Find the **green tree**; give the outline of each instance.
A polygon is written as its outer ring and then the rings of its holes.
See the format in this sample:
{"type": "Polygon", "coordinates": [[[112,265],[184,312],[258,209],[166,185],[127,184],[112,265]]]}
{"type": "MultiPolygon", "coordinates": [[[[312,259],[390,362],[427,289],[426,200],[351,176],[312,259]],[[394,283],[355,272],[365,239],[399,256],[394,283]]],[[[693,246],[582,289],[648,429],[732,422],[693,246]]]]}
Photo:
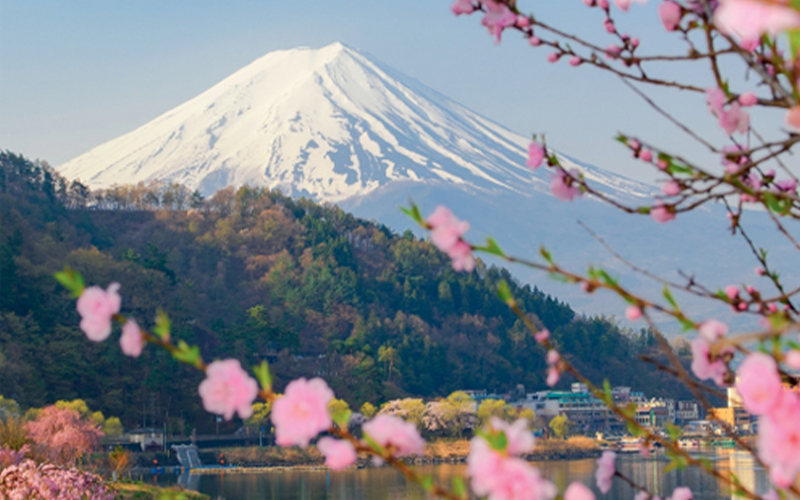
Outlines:
{"type": "Polygon", "coordinates": [[[505,400],[499,399],[486,399],[478,406],[477,417],[480,425],[484,425],[489,421],[491,417],[497,417],[502,420],[507,421],[511,419],[513,415],[513,408],[507,404],[505,400]]]}
{"type": "Polygon", "coordinates": [[[454,436],[461,436],[466,430],[475,428],[477,423],[475,407],[475,402],[469,395],[462,391],[455,391],[448,396],[443,402],[442,410],[445,424],[454,436]]]}
{"type": "Polygon", "coordinates": [[[377,408],[371,403],[368,401],[361,405],[359,412],[365,417],[369,419],[373,417],[377,411],[377,408]]]}
{"type": "Polygon", "coordinates": [[[555,417],[550,421],[548,425],[552,430],[555,436],[559,438],[564,438],[568,435],[570,428],[572,424],[566,415],[560,414],[555,417]]]}
{"type": "Polygon", "coordinates": [[[109,417],[102,425],[102,430],[106,436],[119,436],[123,434],[124,430],[122,423],[118,417],[109,417]]]}

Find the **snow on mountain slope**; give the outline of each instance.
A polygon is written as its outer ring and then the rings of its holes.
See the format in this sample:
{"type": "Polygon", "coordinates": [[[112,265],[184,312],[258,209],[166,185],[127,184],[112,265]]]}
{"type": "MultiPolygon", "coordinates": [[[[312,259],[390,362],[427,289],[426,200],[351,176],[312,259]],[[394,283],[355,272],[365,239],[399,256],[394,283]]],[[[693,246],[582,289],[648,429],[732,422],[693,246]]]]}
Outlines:
{"type": "MultiPolygon", "coordinates": [[[[59,167],[64,175],[100,187],[158,179],[180,182],[207,195],[225,186],[248,184],[280,189],[287,194],[335,203],[359,216],[379,221],[400,232],[414,226],[397,208],[411,198],[429,214],[437,204],[445,204],[474,227],[468,236],[475,242],[490,234],[512,255],[535,256],[541,244],[551,249],[560,263],[580,273],[592,263],[625,278],[624,285],[654,298],[660,297],[661,285],[630,271],[577,222],[582,221],[628,259],[657,274],[681,281],[679,269],[714,288],[750,281],[749,251],[726,231],[725,217],[717,209],[704,209],[666,225],[658,225],[648,217],[630,216],[595,200],[583,198],[573,203],[561,203],[549,194],[550,175],[545,168],[532,172],[524,166],[528,140],[473,112],[433,90],[355,50],[338,43],[318,49],[303,48],[269,53],[201,94],[126,135],[105,143],[59,167]]],[[[574,286],[562,286],[518,267],[511,270],[524,281],[537,283],[586,313],[619,314],[626,307],[618,298],[602,293],[587,295],[574,286]]],[[[594,186],[625,202],[647,204],[655,189],[562,155],[565,166],[579,168],[594,186]]],[[[753,236],[779,261],[792,263],[792,249],[755,224],[753,236]]],[[[685,310],[699,318],[725,313],[686,296],[685,310]]]]}
{"type": "MultiPolygon", "coordinates": [[[[157,179],[176,181],[209,195],[223,186],[247,184],[281,188],[285,193],[334,202],[366,194],[393,181],[441,182],[468,190],[529,194],[548,191],[549,178],[540,171],[533,175],[523,164],[528,140],[480,116],[414,80],[349,47],[336,43],[317,50],[304,48],[269,53],[203,93],[128,134],[97,147],[59,167],[60,173],[98,187],[157,179]]],[[[651,188],[582,164],[581,169],[619,196],[642,196],[651,188]]]]}

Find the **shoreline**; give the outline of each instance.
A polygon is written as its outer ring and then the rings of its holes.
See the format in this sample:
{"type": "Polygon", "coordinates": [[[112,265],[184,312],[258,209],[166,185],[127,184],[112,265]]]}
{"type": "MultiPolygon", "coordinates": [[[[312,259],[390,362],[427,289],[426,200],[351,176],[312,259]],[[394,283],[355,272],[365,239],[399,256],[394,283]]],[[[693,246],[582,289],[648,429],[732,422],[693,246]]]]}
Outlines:
{"type": "MultiPolygon", "coordinates": [[[[324,457],[312,446],[307,449],[268,447],[263,448],[251,447],[225,448],[201,450],[200,455],[204,465],[186,471],[193,474],[247,473],[307,470],[312,471],[329,469],[324,465],[324,457]]],[[[593,439],[582,437],[574,437],[567,440],[551,439],[539,439],[532,453],[527,454],[521,457],[529,461],[547,461],[598,458],[602,452],[600,445],[593,439]]],[[[410,457],[406,458],[406,463],[413,466],[448,464],[464,464],[469,450],[469,441],[465,439],[433,441],[427,444],[424,456],[410,457]]],[[[347,470],[373,467],[367,458],[359,458],[358,463],[347,470]]],[[[161,473],[174,472],[179,466],[166,465],[159,468],[161,473]]],[[[144,473],[151,472],[152,468],[138,467],[135,472],[144,473]]]]}

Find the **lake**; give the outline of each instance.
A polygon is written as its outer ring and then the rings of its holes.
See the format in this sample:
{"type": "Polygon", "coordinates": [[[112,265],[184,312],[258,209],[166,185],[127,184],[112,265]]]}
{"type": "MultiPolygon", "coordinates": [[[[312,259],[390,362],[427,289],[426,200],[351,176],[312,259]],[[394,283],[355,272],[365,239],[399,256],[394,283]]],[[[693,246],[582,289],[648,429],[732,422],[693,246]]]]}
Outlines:
{"type": "MultiPolygon", "coordinates": [[[[421,500],[428,497],[420,487],[407,483],[401,475],[392,469],[384,467],[331,472],[324,470],[275,470],[256,473],[226,473],[177,476],[173,475],[143,476],[142,480],[163,485],[179,482],[214,499],[235,500],[421,500]]],[[[640,484],[647,484],[656,495],[663,498],[670,495],[676,486],[690,486],[697,500],[716,500],[733,498],[715,479],[694,469],[663,472],[669,461],[662,455],[656,454],[649,458],[630,454],[617,456],[617,469],[640,484]]],[[[633,500],[633,493],[630,487],[615,479],[609,496],[601,496],[594,486],[595,461],[591,459],[532,462],[562,491],[571,481],[578,480],[592,487],[599,498],[633,500]]],[[[745,453],[734,450],[719,450],[700,453],[713,462],[719,470],[733,470],[744,486],[759,493],[767,492],[769,485],[765,472],[745,453]]],[[[449,482],[450,476],[463,472],[466,465],[434,465],[417,467],[421,472],[434,474],[438,480],[449,482]]]]}

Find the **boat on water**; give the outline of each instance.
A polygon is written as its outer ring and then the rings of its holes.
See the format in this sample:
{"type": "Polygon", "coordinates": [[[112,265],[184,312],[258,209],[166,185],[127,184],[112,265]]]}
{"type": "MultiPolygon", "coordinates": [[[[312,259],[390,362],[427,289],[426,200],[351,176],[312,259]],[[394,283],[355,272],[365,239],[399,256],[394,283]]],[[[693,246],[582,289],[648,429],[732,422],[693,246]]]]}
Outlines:
{"type": "Polygon", "coordinates": [[[701,443],[700,439],[690,438],[684,438],[678,440],[678,444],[680,448],[685,449],[698,449],[701,447],[701,443]]]}

